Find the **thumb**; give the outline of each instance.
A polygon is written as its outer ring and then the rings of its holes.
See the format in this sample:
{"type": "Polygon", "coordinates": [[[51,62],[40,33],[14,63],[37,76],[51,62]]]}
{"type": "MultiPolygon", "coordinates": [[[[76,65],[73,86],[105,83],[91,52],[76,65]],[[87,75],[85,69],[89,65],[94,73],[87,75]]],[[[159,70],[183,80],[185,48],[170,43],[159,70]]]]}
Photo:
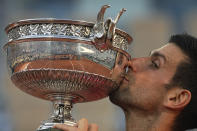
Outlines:
{"type": "Polygon", "coordinates": [[[88,131],[88,120],[84,118],[83,118],[79,120],[78,123],[78,128],[82,131],[88,131]]]}
{"type": "Polygon", "coordinates": [[[89,130],[87,131],[98,131],[98,125],[94,124],[90,124],[89,126],[89,130]]]}

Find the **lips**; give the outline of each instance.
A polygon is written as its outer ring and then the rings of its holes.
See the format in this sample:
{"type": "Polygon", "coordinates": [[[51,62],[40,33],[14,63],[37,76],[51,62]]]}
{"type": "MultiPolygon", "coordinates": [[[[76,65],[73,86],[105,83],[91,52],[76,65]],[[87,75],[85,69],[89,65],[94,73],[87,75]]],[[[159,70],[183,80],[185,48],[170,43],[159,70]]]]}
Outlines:
{"type": "Polygon", "coordinates": [[[129,81],[128,77],[125,73],[121,75],[122,81],[124,80],[129,81]]]}
{"type": "Polygon", "coordinates": [[[124,80],[129,81],[129,80],[126,75],[124,78],[124,80]]]}
{"type": "Polygon", "coordinates": [[[121,82],[120,81],[120,86],[124,84],[128,84],[129,83],[129,79],[125,76],[123,76],[121,82]]]}

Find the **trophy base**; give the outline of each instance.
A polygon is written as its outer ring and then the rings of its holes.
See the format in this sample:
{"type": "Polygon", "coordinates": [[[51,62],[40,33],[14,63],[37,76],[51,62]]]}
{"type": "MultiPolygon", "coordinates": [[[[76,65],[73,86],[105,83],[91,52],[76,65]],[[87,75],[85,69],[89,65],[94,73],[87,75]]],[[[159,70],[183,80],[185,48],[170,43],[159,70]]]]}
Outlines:
{"type": "Polygon", "coordinates": [[[63,130],[53,128],[54,125],[59,124],[64,124],[70,126],[77,126],[77,123],[70,121],[66,121],[63,123],[44,123],[35,131],[61,131],[63,130]]]}
{"type": "Polygon", "coordinates": [[[37,130],[38,131],[64,131],[62,130],[61,130],[53,128],[47,128],[49,129],[45,129],[37,130]]]}

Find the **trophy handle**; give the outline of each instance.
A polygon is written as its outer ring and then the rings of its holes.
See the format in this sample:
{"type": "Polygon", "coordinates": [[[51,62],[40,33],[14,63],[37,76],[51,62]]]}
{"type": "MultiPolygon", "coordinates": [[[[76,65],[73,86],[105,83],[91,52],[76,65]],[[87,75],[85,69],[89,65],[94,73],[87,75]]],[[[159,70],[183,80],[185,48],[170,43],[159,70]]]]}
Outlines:
{"type": "Polygon", "coordinates": [[[121,15],[127,10],[123,8],[118,14],[115,20],[113,20],[110,18],[108,18],[104,23],[104,14],[106,10],[106,9],[110,7],[109,5],[103,5],[97,16],[97,20],[96,23],[93,28],[94,34],[92,42],[95,46],[96,48],[102,52],[111,48],[113,48],[113,42],[116,26],[117,23],[121,16],[121,15]]]}
{"type": "Polygon", "coordinates": [[[115,20],[115,23],[116,25],[122,15],[126,10],[125,8],[122,8],[118,15],[117,16],[115,20]]]}
{"type": "Polygon", "coordinates": [[[106,9],[110,7],[110,5],[106,5],[102,6],[100,11],[99,12],[97,16],[96,26],[93,27],[98,29],[96,30],[103,30],[104,20],[104,16],[106,9]]]}

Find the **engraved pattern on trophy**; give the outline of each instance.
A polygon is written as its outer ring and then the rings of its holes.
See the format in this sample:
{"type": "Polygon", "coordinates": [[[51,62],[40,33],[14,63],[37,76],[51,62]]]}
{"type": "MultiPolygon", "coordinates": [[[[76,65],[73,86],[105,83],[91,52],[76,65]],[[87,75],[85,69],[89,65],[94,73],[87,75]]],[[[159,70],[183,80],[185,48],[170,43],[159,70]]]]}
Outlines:
{"type": "MultiPolygon", "coordinates": [[[[8,34],[9,42],[22,39],[33,38],[37,37],[36,38],[48,37],[65,38],[75,38],[83,40],[85,39],[88,41],[94,37],[95,37],[93,29],[93,26],[86,26],[66,24],[52,24],[49,23],[45,24],[31,24],[21,25],[9,30],[8,34]]],[[[128,41],[124,36],[121,36],[124,34],[116,33],[114,35],[114,40],[112,41],[112,45],[117,48],[121,49],[127,52],[128,52],[128,48],[127,46],[129,42],[128,41]],[[118,41],[119,43],[115,42],[118,41]]]]}
{"type": "Polygon", "coordinates": [[[107,97],[109,93],[116,89],[118,84],[112,79],[111,73],[117,62],[117,58],[120,54],[128,60],[130,59],[129,49],[132,38],[125,32],[116,28],[116,24],[125,10],[124,8],[119,12],[115,20],[108,18],[104,22],[104,13],[109,6],[104,4],[97,16],[97,20],[95,24],[83,21],[48,19],[33,19],[18,21],[7,26],[5,30],[8,36],[8,42],[4,47],[7,54],[7,65],[11,79],[15,86],[25,92],[33,96],[53,102],[53,112],[49,119],[43,122],[36,131],[48,131],[57,123],[62,123],[73,126],[78,126],[72,117],[71,112],[72,105],[76,103],[86,102],[98,100],[107,97]]]}

